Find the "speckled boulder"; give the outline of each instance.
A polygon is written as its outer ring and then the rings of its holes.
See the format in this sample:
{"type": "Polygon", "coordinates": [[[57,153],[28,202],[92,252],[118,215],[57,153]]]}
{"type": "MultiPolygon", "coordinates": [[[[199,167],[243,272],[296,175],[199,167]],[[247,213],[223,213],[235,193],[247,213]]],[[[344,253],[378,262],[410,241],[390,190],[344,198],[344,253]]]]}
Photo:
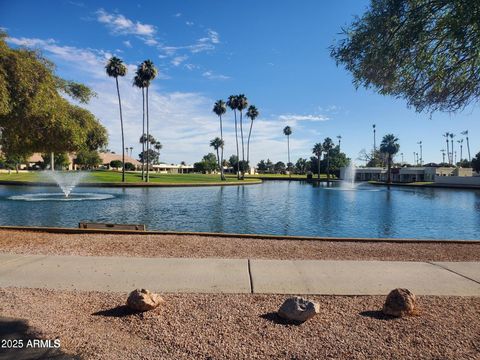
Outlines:
{"type": "Polygon", "coordinates": [[[391,291],[388,295],[385,302],[383,309],[384,314],[396,317],[401,317],[406,315],[410,315],[414,313],[415,307],[416,298],[414,294],[407,289],[398,288],[391,291]]]}
{"type": "Polygon", "coordinates": [[[320,308],[319,304],[308,300],[301,297],[296,296],[286,299],[278,311],[278,315],[282,318],[289,321],[294,322],[302,323],[308,320],[318,314],[320,308]]]}
{"type": "Polygon", "coordinates": [[[138,311],[146,311],[154,309],[160,305],[165,302],[161,296],[157,294],[153,293],[148,290],[144,289],[136,289],[129,294],[127,301],[127,306],[133,310],[138,311]]]}

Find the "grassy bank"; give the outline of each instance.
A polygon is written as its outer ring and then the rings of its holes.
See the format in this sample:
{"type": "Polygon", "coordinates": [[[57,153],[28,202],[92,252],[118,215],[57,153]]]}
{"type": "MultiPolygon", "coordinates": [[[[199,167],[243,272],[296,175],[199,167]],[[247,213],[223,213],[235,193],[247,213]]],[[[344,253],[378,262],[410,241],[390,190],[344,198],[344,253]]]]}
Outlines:
{"type": "MultiPolygon", "coordinates": [[[[150,182],[160,184],[173,184],[177,185],[182,184],[208,184],[225,183],[220,180],[220,175],[196,174],[160,174],[150,173],[150,182]]],[[[11,174],[5,173],[0,173],[0,182],[4,181],[23,182],[31,183],[40,182],[53,182],[44,172],[22,172],[18,173],[12,172],[11,174]]],[[[113,171],[91,171],[82,179],[81,183],[121,183],[121,172],[113,171]]],[[[126,183],[142,183],[141,173],[131,172],[126,172],[126,183]]],[[[252,183],[258,179],[249,178],[239,182],[234,176],[228,176],[226,182],[229,183],[252,183]]]]}

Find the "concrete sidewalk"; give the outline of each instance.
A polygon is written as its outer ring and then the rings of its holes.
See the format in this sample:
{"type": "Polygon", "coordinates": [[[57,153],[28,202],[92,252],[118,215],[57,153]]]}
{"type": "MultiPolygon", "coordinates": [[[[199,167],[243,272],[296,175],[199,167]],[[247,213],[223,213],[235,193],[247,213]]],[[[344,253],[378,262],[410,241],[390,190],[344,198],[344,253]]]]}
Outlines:
{"type": "Polygon", "coordinates": [[[431,262],[353,261],[305,260],[275,260],[160,258],[63,256],[53,256],[0,254],[0,287],[14,286],[19,287],[34,287],[54,289],[112,291],[126,292],[136,288],[147,288],[153,291],[165,292],[226,293],[255,293],[349,295],[385,295],[392,289],[398,287],[406,287],[419,295],[441,295],[480,296],[480,262],[431,262]]]}

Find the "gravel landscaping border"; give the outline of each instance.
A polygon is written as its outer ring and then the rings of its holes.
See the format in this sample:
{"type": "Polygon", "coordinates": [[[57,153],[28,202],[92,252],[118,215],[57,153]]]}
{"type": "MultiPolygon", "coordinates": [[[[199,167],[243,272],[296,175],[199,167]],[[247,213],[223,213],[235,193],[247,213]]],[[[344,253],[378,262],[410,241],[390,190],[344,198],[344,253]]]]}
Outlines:
{"type": "Polygon", "coordinates": [[[127,294],[117,293],[62,291],[32,289],[0,288],[0,316],[27,320],[29,335],[46,339],[60,339],[62,352],[76,355],[84,359],[322,359],[477,359],[480,352],[480,298],[418,296],[419,315],[397,319],[385,317],[380,311],[385,298],[377,296],[312,296],[308,298],[320,303],[320,314],[302,325],[289,325],[278,318],[276,311],[286,297],[278,295],[162,294],[167,304],[150,312],[133,313],[124,306],[127,294]]]}

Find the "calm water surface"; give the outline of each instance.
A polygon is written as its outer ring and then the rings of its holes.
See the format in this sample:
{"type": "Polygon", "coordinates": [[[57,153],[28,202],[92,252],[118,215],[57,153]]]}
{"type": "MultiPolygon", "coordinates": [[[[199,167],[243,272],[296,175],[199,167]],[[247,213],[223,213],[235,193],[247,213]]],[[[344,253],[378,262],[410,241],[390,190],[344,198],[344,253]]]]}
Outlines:
{"type": "Polygon", "coordinates": [[[10,197],[32,194],[60,192],[55,188],[0,186],[0,225],[50,226],[77,227],[80,221],[123,223],[145,223],[149,229],[164,230],[319,236],[348,237],[378,237],[440,239],[480,239],[480,191],[451,189],[415,188],[391,188],[377,187],[366,184],[359,185],[357,190],[343,191],[336,185],[329,187],[294,181],[269,181],[259,185],[185,188],[76,188],[72,194],[93,193],[111,195],[102,200],[62,201],[33,201],[11,200],[10,197]]]}

